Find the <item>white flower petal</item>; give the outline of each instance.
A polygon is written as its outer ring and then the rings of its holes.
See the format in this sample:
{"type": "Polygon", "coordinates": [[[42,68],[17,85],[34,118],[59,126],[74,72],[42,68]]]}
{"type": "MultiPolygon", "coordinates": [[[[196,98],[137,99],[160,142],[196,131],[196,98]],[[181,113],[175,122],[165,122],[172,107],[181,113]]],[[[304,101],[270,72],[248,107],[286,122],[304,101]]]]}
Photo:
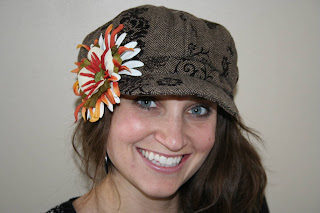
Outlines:
{"type": "Polygon", "coordinates": [[[110,75],[113,73],[114,66],[112,54],[111,49],[109,49],[106,54],[104,60],[104,62],[106,70],[108,70],[110,75]]]}
{"type": "Polygon", "coordinates": [[[116,42],[118,37],[118,35],[117,33],[114,37],[114,41],[116,42]]]}
{"type": "Polygon", "coordinates": [[[92,47],[88,53],[88,56],[87,56],[90,61],[93,59],[91,57],[92,55],[94,53],[99,57],[97,58],[101,59],[101,55],[102,55],[104,51],[100,48],[96,47],[93,47],[93,49],[92,47]]]}
{"type": "MultiPolygon", "coordinates": [[[[88,70],[84,67],[85,68],[82,68],[78,74],[79,87],[82,91],[86,89],[88,87],[92,85],[92,84],[87,85],[84,87],[82,86],[86,83],[91,80],[94,80],[94,78],[89,77],[80,75],[81,73],[88,74],[93,74],[92,72],[88,70]]],[[[84,93],[88,95],[89,91],[86,92],[84,93]]]]}
{"type": "Polygon", "coordinates": [[[99,37],[98,43],[100,47],[102,45],[104,38],[103,40],[102,32],[99,37]]]}
{"type": "Polygon", "coordinates": [[[126,70],[124,70],[117,73],[123,75],[124,74],[132,76],[141,76],[142,74],[140,71],[132,68],[132,69],[129,70],[132,72],[130,72],[126,70]]]}
{"type": "Polygon", "coordinates": [[[106,48],[104,41],[100,47],[100,48],[104,51],[106,48]]]}
{"type": "Polygon", "coordinates": [[[126,51],[120,56],[123,61],[126,60],[130,59],[137,55],[141,50],[140,48],[135,48],[134,51],[129,51],[131,50],[126,51]]]}
{"type": "Polygon", "coordinates": [[[110,49],[110,42],[111,36],[112,35],[108,34],[108,46],[110,49]]]}
{"type": "Polygon", "coordinates": [[[133,68],[140,67],[144,66],[144,63],[140,61],[136,60],[130,60],[132,61],[128,61],[121,65],[128,67],[129,68],[133,68]]]}
{"type": "Polygon", "coordinates": [[[122,33],[116,41],[117,48],[118,47],[119,47],[125,38],[127,34],[126,33],[122,33]]]}
{"type": "Polygon", "coordinates": [[[103,37],[102,38],[102,33],[99,38],[99,39],[98,43],[101,49],[104,50],[106,49],[105,45],[105,41],[103,37]]]}
{"type": "Polygon", "coordinates": [[[107,106],[110,111],[113,112],[113,105],[108,99],[108,103],[109,103],[107,106]]]}
{"type": "Polygon", "coordinates": [[[137,44],[137,42],[135,41],[131,41],[133,42],[130,42],[125,45],[124,46],[128,48],[135,48],[137,44]]]}
{"type": "Polygon", "coordinates": [[[100,117],[101,119],[104,113],[104,104],[101,100],[100,107],[100,117]]]}
{"type": "Polygon", "coordinates": [[[114,98],[116,103],[120,103],[120,98],[119,97],[115,95],[114,98]]]}
{"type": "MultiPolygon", "coordinates": [[[[85,84],[89,81],[94,80],[94,78],[93,77],[89,77],[80,75],[82,73],[87,74],[91,74],[95,75],[90,71],[88,70],[84,67],[85,68],[82,68],[78,74],[79,89],[81,89],[83,91],[89,87],[95,84],[96,83],[92,83],[85,85],[87,86],[82,86],[85,84]]],[[[95,94],[100,87],[104,84],[105,80],[102,80],[97,86],[95,89],[88,98],[89,98],[94,94],[95,94]]],[[[84,93],[87,95],[89,94],[91,90],[89,90],[84,93]]]]}
{"type": "Polygon", "coordinates": [[[87,109],[87,120],[90,120],[91,119],[90,110],[87,109]]]}

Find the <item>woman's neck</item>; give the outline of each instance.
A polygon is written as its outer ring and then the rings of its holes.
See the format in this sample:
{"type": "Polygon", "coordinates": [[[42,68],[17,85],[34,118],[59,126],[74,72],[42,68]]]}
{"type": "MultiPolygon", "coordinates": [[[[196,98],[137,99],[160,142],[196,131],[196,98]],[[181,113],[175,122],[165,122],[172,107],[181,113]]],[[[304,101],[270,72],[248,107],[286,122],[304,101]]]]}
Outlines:
{"type": "Polygon", "coordinates": [[[137,213],[144,212],[161,212],[175,213],[179,212],[179,206],[178,193],[175,194],[167,198],[156,198],[150,197],[142,192],[136,188],[131,184],[118,178],[114,178],[112,174],[108,174],[108,175],[100,184],[95,187],[87,194],[81,197],[73,203],[78,213],[87,212],[97,212],[101,213],[104,212],[108,213],[119,212],[124,213],[128,212],[132,213],[137,212],[137,213]]]}

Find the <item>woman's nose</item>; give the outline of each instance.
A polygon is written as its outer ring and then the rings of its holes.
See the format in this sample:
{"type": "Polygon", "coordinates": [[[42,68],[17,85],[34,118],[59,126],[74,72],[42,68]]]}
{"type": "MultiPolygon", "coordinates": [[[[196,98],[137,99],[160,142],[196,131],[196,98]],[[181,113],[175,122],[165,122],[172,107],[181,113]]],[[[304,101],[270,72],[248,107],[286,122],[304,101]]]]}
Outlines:
{"type": "Polygon", "coordinates": [[[176,116],[174,117],[163,117],[154,124],[155,125],[157,126],[157,130],[155,132],[155,138],[158,142],[162,144],[168,149],[173,152],[176,152],[182,150],[187,144],[187,135],[185,134],[186,130],[186,126],[185,122],[181,116],[176,116]]]}

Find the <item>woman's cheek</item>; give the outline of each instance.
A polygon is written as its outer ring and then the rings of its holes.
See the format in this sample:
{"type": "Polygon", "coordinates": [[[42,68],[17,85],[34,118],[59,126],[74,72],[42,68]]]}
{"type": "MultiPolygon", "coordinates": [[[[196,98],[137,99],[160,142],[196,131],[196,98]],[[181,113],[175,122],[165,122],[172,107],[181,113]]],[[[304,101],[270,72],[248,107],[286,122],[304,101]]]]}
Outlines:
{"type": "Polygon", "coordinates": [[[198,128],[198,131],[194,131],[197,133],[194,136],[194,140],[192,141],[199,141],[194,145],[197,146],[197,150],[200,152],[206,152],[209,150],[211,150],[214,144],[215,140],[215,125],[204,125],[200,127],[202,128],[198,128]]]}
{"type": "Polygon", "coordinates": [[[127,113],[131,115],[129,116],[122,116],[121,122],[120,122],[116,125],[118,126],[120,131],[118,135],[118,137],[123,139],[124,140],[133,140],[137,142],[136,140],[141,140],[148,133],[146,132],[151,130],[152,125],[150,121],[136,112],[137,113],[127,113]]]}

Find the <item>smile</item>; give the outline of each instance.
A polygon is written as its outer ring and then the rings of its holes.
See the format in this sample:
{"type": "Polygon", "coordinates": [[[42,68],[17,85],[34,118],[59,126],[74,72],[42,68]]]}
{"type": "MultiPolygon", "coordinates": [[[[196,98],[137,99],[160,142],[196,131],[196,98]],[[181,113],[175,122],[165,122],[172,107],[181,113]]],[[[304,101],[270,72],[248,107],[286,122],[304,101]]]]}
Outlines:
{"type": "Polygon", "coordinates": [[[139,150],[143,156],[147,159],[152,163],[158,166],[167,167],[174,167],[178,165],[181,161],[183,157],[181,154],[181,156],[171,157],[166,157],[162,155],[141,149],[139,149],[139,150]]]}

